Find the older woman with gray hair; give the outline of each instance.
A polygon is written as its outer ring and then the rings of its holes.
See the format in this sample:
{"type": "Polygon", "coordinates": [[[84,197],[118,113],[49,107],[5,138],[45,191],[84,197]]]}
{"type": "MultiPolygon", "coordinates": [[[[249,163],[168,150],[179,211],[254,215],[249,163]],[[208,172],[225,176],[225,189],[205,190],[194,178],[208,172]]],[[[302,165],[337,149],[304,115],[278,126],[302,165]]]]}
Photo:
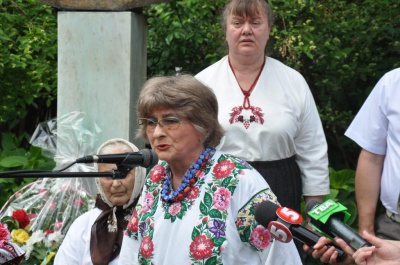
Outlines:
{"type": "Polygon", "coordinates": [[[261,175],[246,162],[216,149],[224,132],[218,121],[218,104],[214,93],[207,87],[188,74],[183,76],[157,77],[151,78],[145,83],[138,100],[137,109],[139,128],[138,135],[149,143],[160,159],[159,163],[148,174],[142,194],[126,230],[121,251],[119,265],[134,264],[267,264],[301,264],[300,258],[293,243],[285,244],[273,240],[267,230],[256,222],[254,216],[254,209],[259,202],[267,199],[277,203],[277,198],[261,175]]]}
{"type": "MultiPolygon", "coordinates": [[[[118,264],[118,258],[121,248],[123,235],[123,231],[126,227],[135,207],[144,184],[146,173],[146,169],[141,167],[125,168],[128,172],[124,179],[113,179],[109,177],[96,178],[96,182],[98,190],[98,194],[96,199],[95,208],[78,217],[70,227],[66,236],[56,255],[54,264],[69,264],[67,265],[80,264],[95,265],[118,264]]],[[[139,151],[137,147],[131,143],[123,139],[112,139],[102,144],[98,150],[97,155],[111,154],[115,154],[139,151]]],[[[109,172],[117,169],[117,165],[113,164],[95,164],[96,171],[101,172],[109,172]]]]}

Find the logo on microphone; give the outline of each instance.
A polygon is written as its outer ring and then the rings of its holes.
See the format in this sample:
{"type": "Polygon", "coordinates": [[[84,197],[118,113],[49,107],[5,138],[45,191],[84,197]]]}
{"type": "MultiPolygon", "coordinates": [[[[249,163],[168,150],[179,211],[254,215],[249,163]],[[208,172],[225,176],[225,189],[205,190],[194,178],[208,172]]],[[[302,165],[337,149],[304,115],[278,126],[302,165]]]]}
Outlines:
{"type": "Polygon", "coordinates": [[[289,208],[285,207],[281,207],[277,208],[276,213],[279,217],[279,221],[271,221],[268,225],[268,229],[272,237],[273,237],[280,242],[287,243],[291,241],[293,237],[293,236],[291,232],[288,227],[292,224],[298,225],[302,223],[303,219],[302,216],[295,211],[289,208]]]}
{"type": "Polygon", "coordinates": [[[332,200],[329,200],[321,204],[316,201],[309,201],[305,207],[305,211],[310,218],[310,224],[315,230],[329,238],[339,237],[344,240],[347,244],[355,250],[365,246],[371,246],[371,244],[364,240],[359,234],[346,224],[350,217],[350,215],[347,211],[347,208],[343,205],[332,200]]]}
{"type": "Polygon", "coordinates": [[[318,215],[323,212],[327,210],[332,206],[335,204],[330,202],[331,201],[326,201],[326,202],[317,207],[316,209],[312,210],[312,213],[316,215],[318,215]]]}
{"type": "Polygon", "coordinates": [[[341,216],[343,216],[343,222],[347,222],[351,215],[347,212],[347,208],[343,205],[332,200],[328,200],[316,206],[315,206],[309,211],[306,213],[313,219],[319,221],[325,224],[328,220],[333,214],[340,213],[341,216]]]}
{"type": "Polygon", "coordinates": [[[276,212],[279,218],[283,219],[282,220],[291,224],[301,224],[303,220],[301,215],[295,211],[289,208],[285,207],[279,207],[276,212]]]}
{"type": "Polygon", "coordinates": [[[288,228],[283,224],[278,221],[271,221],[268,225],[268,229],[272,237],[276,239],[278,241],[283,243],[287,243],[291,241],[293,237],[292,234],[288,228]]]}

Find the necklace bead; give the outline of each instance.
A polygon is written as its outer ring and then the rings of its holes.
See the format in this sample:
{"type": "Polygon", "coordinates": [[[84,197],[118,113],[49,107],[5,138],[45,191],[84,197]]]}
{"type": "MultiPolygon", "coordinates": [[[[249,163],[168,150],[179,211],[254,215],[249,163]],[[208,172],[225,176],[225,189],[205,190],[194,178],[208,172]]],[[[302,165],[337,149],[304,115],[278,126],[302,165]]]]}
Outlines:
{"type": "Polygon", "coordinates": [[[205,168],[209,159],[214,155],[216,149],[206,148],[202,153],[195,163],[192,164],[186,172],[183,180],[180,186],[174,191],[172,191],[171,182],[171,174],[169,166],[167,166],[165,173],[162,191],[161,192],[161,197],[164,202],[171,203],[183,200],[186,196],[191,190],[193,185],[197,182],[198,177],[200,176],[202,172],[205,168]]]}

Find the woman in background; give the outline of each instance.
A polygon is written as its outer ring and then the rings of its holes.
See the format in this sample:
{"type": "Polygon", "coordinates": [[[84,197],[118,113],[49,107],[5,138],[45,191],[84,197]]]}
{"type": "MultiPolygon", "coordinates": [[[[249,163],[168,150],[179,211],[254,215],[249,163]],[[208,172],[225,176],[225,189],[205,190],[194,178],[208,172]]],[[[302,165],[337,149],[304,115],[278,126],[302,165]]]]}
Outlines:
{"type": "MultiPolygon", "coordinates": [[[[123,169],[129,171],[124,179],[114,179],[107,177],[96,178],[96,182],[98,190],[98,194],[96,199],[95,208],[87,212],[76,219],[68,230],[67,234],[56,255],[54,265],[109,265],[113,265],[118,264],[118,258],[122,244],[123,232],[127,225],[128,221],[137,202],[145,180],[146,170],[141,167],[135,167],[134,169],[130,168],[123,169]]],[[[137,147],[131,143],[123,139],[112,139],[102,144],[98,150],[97,155],[126,153],[139,151],[137,147]]],[[[110,172],[117,169],[117,165],[113,164],[94,164],[98,172],[110,172]]]]}
{"type": "Polygon", "coordinates": [[[219,121],[226,132],[218,148],[222,151],[236,156],[247,161],[260,172],[277,196],[281,205],[301,212],[301,205],[302,194],[306,202],[310,200],[324,201],[322,196],[330,193],[329,187],[327,145],[320,118],[311,92],[303,76],[297,71],[266,55],[265,51],[273,21],[273,12],[265,0],[232,0],[227,3],[223,12],[222,26],[226,35],[226,39],[229,49],[228,55],[195,76],[199,80],[212,88],[217,97],[219,106],[219,121]]]}

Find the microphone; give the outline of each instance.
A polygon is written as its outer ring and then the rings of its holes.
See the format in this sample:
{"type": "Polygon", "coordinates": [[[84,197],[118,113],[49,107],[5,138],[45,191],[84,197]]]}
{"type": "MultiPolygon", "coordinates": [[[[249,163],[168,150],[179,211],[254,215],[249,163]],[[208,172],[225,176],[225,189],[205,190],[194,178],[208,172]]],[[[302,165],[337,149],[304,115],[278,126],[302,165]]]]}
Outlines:
{"type": "MultiPolygon", "coordinates": [[[[301,242],[310,246],[315,245],[321,236],[309,229],[300,225],[303,219],[301,215],[295,211],[289,208],[280,206],[270,201],[263,201],[257,205],[255,211],[255,218],[257,222],[269,230],[271,236],[280,242],[286,243],[290,242],[293,238],[301,242]]],[[[329,247],[334,246],[338,254],[337,261],[340,262],[346,260],[347,254],[340,248],[330,244],[326,246],[329,247]]]]}
{"type": "Polygon", "coordinates": [[[158,156],[153,150],[149,149],[143,149],[137,152],[117,154],[96,155],[92,156],[85,156],[77,159],[75,163],[104,163],[115,164],[133,168],[139,166],[143,167],[150,168],[154,166],[158,163],[158,156]]]}
{"type": "Polygon", "coordinates": [[[372,245],[365,240],[355,231],[345,223],[349,219],[350,215],[347,211],[346,207],[339,203],[337,203],[332,200],[328,200],[322,203],[315,201],[309,201],[305,206],[305,211],[310,218],[310,224],[315,230],[328,237],[333,238],[336,236],[341,238],[349,245],[355,250],[366,246],[370,246],[372,245]]]}

